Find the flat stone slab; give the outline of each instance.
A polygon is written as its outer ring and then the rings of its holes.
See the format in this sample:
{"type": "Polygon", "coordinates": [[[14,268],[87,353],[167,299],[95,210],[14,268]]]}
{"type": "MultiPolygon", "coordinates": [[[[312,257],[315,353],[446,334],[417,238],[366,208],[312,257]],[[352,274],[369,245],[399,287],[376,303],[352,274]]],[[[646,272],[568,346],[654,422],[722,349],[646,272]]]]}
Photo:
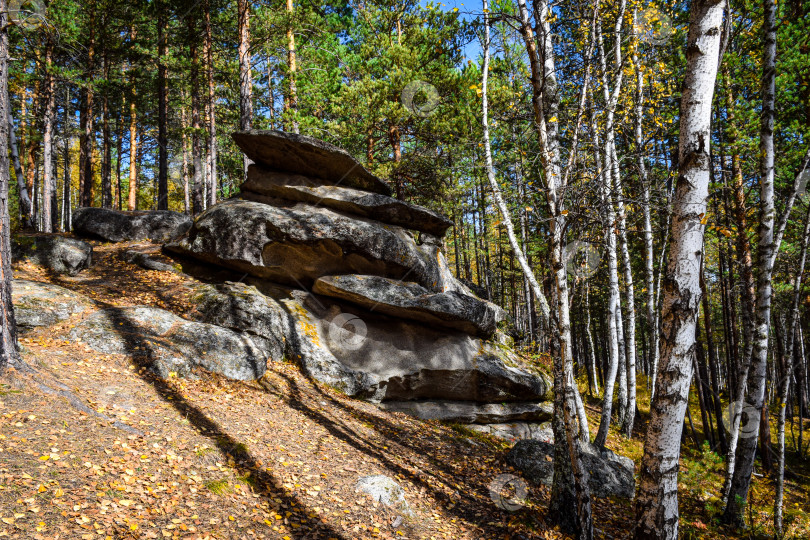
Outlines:
{"type": "Polygon", "coordinates": [[[353,275],[324,276],[315,281],[314,289],[316,293],[348,301],[363,307],[371,311],[463,332],[487,339],[494,334],[500,315],[499,309],[492,304],[457,291],[434,293],[416,283],[403,281],[368,275],[353,275]]]}
{"type": "Polygon", "coordinates": [[[391,189],[379,178],[369,172],[345,150],[326,142],[306,136],[271,130],[252,130],[232,133],[232,138],[249,159],[264,166],[270,170],[295,174],[320,179],[335,185],[343,185],[385,195],[391,195],[391,189]]]}
{"type": "Polygon", "coordinates": [[[67,319],[74,315],[86,312],[94,308],[91,300],[66,288],[48,283],[37,282],[25,280],[14,280],[12,284],[12,298],[17,326],[23,329],[44,326],[50,326],[67,319]]]}
{"type": "Polygon", "coordinates": [[[438,420],[466,424],[498,424],[517,421],[532,422],[544,422],[551,419],[553,412],[553,406],[552,402],[532,403],[481,403],[462,401],[397,401],[380,403],[380,408],[392,412],[402,412],[426,420],[438,420]]]}
{"type": "Polygon", "coordinates": [[[421,231],[440,237],[444,236],[448,228],[454,225],[452,221],[431,210],[377,193],[372,193],[344,185],[327,185],[322,182],[298,175],[270,171],[256,165],[251,165],[248,170],[247,180],[241,187],[244,198],[250,199],[250,193],[254,193],[299,202],[304,202],[343,211],[389,224],[401,226],[407,229],[421,231]]]}
{"type": "Polygon", "coordinates": [[[126,212],[103,208],[85,207],[76,209],[73,216],[73,229],[76,234],[112,242],[116,242],[147,239],[161,243],[170,241],[179,237],[186,233],[192,225],[192,218],[183,214],[167,210],[126,212]]]}
{"type": "Polygon", "coordinates": [[[411,233],[404,229],[361,218],[355,218],[327,208],[277,200],[274,205],[234,198],[213,206],[198,217],[187,236],[178,242],[165,245],[167,250],[275,282],[301,288],[310,286],[320,276],[338,274],[374,274],[398,279],[406,277],[434,290],[439,288],[440,276],[435,246],[418,246],[411,233]]]}
{"type": "Polygon", "coordinates": [[[127,354],[144,357],[149,361],[151,369],[165,379],[173,373],[180,377],[195,377],[197,366],[232,379],[251,380],[261,377],[266,370],[266,358],[262,350],[253,343],[250,337],[218,326],[185,320],[165,310],[144,306],[112,308],[93,313],[73,329],[69,335],[73,341],[80,342],[97,351],[108,354],[127,354]]]}
{"type": "Polygon", "coordinates": [[[12,257],[14,261],[26,259],[45,267],[56,273],[74,276],[82,270],[91,266],[93,249],[91,245],[81,240],[55,235],[42,234],[44,235],[19,235],[12,240],[12,257]]]}
{"type": "Polygon", "coordinates": [[[543,441],[553,443],[553,433],[550,422],[539,423],[527,422],[510,422],[508,423],[478,424],[467,424],[465,427],[472,430],[490,435],[508,441],[513,441],[530,439],[543,441]]]}
{"type": "MultiPolygon", "coordinates": [[[[589,474],[589,485],[594,496],[601,497],[617,496],[628,499],[633,499],[635,491],[634,464],[632,460],[606,449],[601,451],[591,444],[584,444],[583,449],[583,463],[589,474]]],[[[535,484],[551,485],[553,478],[553,460],[555,456],[553,443],[529,439],[518,442],[507,455],[506,462],[522,472],[526,479],[535,484]]]]}

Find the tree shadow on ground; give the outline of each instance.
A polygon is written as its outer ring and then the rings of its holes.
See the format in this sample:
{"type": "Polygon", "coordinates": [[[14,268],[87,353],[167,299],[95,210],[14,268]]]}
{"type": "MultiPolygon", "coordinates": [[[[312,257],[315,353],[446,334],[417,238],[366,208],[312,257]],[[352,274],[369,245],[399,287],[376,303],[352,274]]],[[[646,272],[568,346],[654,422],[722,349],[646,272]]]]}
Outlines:
{"type": "MultiPolygon", "coordinates": [[[[464,454],[464,446],[458,438],[439,439],[428,436],[415,429],[404,429],[382,418],[341,402],[321,389],[318,383],[307,376],[307,387],[311,388],[318,398],[307,398],[296,380],[289,376],[281,374],[287,386],[285,393],[279,395],[288,405],[325,429],[334,437],[363,454],[376,460],[394,476],[405,478],[438,501],[447,504],[446,511],[460,518],[485,527],[484,520],[491,520],[495,509],[486,483],[496,478],[480,478],[481,482],[473,481],[462,473],[466,473],[452,466],[446,459],[450,453],[464,454]],[[362,424],[370,426],[381,435],[378,443],[357,434],[355,429],[345,422],[324,414],[316,404],[316,400],[328,400],[330,405],[342,411],[362,424]],[[430,462],[429,470],[396,454],[395,444],[409,449],[430,462]]],[[[472,445],[481,443],[467,443],[472,445]]]]}
{"type": "MultiPolygon", "coordinates": [[[[342,540],[346,537],[339,531],[320,520],[315,512],[311,511],[299,498],[276,487],[281,485],[281,481],[261,466],[260,462],[250,453],[245,444],[237,440],[215,421],[208,417],[203,411],[188,400],[165,380],[153,374],[149,369],[156,353],[151,348],[149,339],[137,333],[124,331],[140,326],[128,316],[125,310],[105,302],[91,299],[98,310],[105,312],[123,343],[130,361],[135,368],[134,372],[154,389],[159,397],[174,408],[201,435],[209,439],[225,458],[229,455],[233,460],[235,470],[248,480],[254,491],[274,505],[279,501],[296,510],[296,514],[301,526],[288,534],[294,538],[302,540],[329,538],[342,540]]],[[[58,274],[53,281],[60,281],[58,274]]]]}

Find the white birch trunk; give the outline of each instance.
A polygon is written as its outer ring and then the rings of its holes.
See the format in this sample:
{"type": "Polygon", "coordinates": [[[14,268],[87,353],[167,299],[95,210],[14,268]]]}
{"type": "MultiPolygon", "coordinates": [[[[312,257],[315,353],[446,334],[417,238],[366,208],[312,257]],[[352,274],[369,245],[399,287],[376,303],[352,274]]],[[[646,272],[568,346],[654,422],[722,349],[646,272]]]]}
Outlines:
{"type": "Polygon", "coordinates": [[[556,293],[555,302],[556,335],[552,341],[556,349],[553,354],[554,365],[555,415],[553,422],[555,445],[554,476],[550,511],[564,527],[572,529],[578,539],[593,539],[593,530],[588,473],[583,464],[576,414],[576,388],[574,379],[567,276],[563,250],[563,237],[566,221],[562,197],[566,182],[561,165],[557,123],[559,102],[557,91],[557,77],[550,24],[550,11],[546,0],[539,0],[534,4],[536,25],[541,34],[535,41],[525,0],[518,0],[521,28],[530,60],[535,127],[538,137],[546,181],[546,200],[551,219],[551,263],[554,273],[556,293]],[[572,521],[570,511],[575,504],[577,516],[572,521]],[[570,459],[561,459],[565,454],[570,459]]]}
{"type": "Polygon", "coordinates": [[[700,267],[703,256],[704,218],[706,211],[709,181],[712,101],[718,68],[721,32],[725,3],[721,0],[692,0],[687,47],[687,63],[681,101],[679,152],[679,175],[674,198],[669,259],[663,285],[661,356],[655,394],[646,436],[636,506],[635,539],[678,539],[678,488],[677,477],[682,433],[692,372],[696,325],[701,296],[700,267]]]}
{"type": "MultiPolygon", "coordinates": [[[[774,528],[777,533],[777,537],[783,537],[783,511],[784,489],[785,455],[785,435],[786,409],[789,397],[790,383],[794,373],[794,348],[799,312],[803,276],[806,260],[808,240],[810,239],[810,205],[805,217],[805,224],[802,237],[798,268],[795,275],[791,308],[788,320],[785,353],[785,374],[779,389],[778,428],[778,448],[777,481],[774,505],[774,528]]],[[[800,414],[800,425],[802,420],[800,414]]]]}
{"type": "Polygon", "coordinates": [[[42,231],[49,233],[53,232],[54,203],[56,195],[56,173],[54,165],[55,149],[54,133],[56,100],[54,77],[52,73],[52,45],[48,45],[46,55],[46,80],[45,84],[46,102],[43,121],[43,169],[42,214],[42,231]]]}

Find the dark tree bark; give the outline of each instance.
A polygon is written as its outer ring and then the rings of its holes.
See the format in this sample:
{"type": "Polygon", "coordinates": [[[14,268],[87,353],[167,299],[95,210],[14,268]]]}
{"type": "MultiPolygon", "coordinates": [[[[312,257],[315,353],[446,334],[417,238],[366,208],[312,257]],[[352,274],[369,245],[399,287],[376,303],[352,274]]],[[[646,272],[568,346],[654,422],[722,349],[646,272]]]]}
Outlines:
{"type": "MultiPolygon", "coordinates": [[[[10,176],[8,152],[4,151],[0,153],[0,373],[8,367],[18,367],[22,364],[17,343],[17,331],[12,300],[11,242],[10,237],[9,193],[10,176]]],[[[7,30],[8,26],[8,8],[6,0],[0,0],[0,118],[9,118],[8,74],[8,57],[9,47],[7,30]]],[[[8,148],[9,124],[5,122],[0,122],[0,148],[4,149],[8,148]]]]}
{"type": "Polygon", "coordinates": [[[158,155],[158,180],[157,206],[158,210],[168,210],[168,136],[167,125],[168,103],[166,55],[167,51],[166,38],[166,31],[167,19],[166,14],[167,8],[165,2],[161,1],[157,3],[158,16],[157,21],[158,56],[158,155]]]}

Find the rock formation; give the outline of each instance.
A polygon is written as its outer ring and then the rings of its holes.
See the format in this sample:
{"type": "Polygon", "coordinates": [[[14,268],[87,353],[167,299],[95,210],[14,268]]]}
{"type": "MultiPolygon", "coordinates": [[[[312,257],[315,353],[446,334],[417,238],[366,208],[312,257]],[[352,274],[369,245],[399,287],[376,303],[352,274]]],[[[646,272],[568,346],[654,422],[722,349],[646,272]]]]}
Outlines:
{"type": "Polygon", "coordinates": [[[170,211],[144,211],[126,212],[103,208],[86,207],[76,209],[73,216],[73,229],[75,234],[87,237],[100,239],[111,242],[118,242],[130,240],[143,240],[147,239],[161,243],[170,241],[186,233],[191,226],[192,222],[191,218],[181,213],[170,211]]]}
{"type": "Polygon", "coordinates": [[[551,416],[549,379],[541,373],[528,370],[507,344],[497,325],[506,318],[502,309],[478,297],[453,277],[442,253],[444,234],[453,223],[433,211],[391,198],[389,188],[341,149],[316,139],[279,132],[250,131],[234,134],[234,140],[253,162],[239,195],[205,210],[184,237],[163,246],[170,253],[239,272],[243,281],[201,286],[195,295],[196,315],[201,323],[219,326],[242,335],[271,359],[289,358],[298,361],[307,374],[348,394],[378,402],[384,407],[422,417],[472,424],[546,421],[551,416]]]}
{"type": "Polygon", "coordinates": [[[13,261],[29,260],[44,267],[57,274],[67,274],[73,276],[92,264],[92,254],[93,250],[91,245],[83,241],[56,235],[21,235],[14,236],[12,243],[12,257],[13,261]]]}

